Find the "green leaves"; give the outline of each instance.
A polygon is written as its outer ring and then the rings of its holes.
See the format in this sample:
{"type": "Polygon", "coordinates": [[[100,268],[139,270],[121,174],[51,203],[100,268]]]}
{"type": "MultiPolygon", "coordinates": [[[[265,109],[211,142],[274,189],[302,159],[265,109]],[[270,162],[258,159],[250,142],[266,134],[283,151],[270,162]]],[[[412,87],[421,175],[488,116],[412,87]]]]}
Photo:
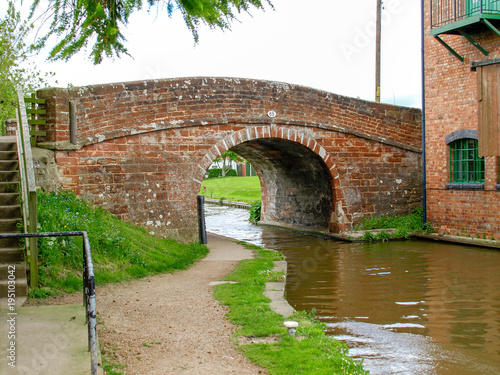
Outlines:
{"type": "Polygon", "coordinates": [[[260,221],[261,215],[261,202],[257,202],[253,204],[252,205],[250,211],[250,216],[249,221],[256,223],[259,221],[260,221]]]}
{"type": "MultiPolygon", "coordinates": [[[[36,48],[40,49],[53,37],[59,40],[49,54],[49,60],[67,60],[92,43],[90,56],[94,64],[98,64],[103,61],[104,57],[118,57],[122,54],[129,54],[125,44],[126,40],[121,31],[128,23],[131,14],[142,9],[143,0],[47,0],[51,11],[44,13],[45,17],[40,20],[41,24],[51,21],[48,32],[37,41],[36,48]]],[[[148,7],[166,5],[167,14],[171,16],[176,11],[180,11],[188,28],[192,32],[195,42],[199,40],[198,30],[199,24],[205,24],[211,28],[230,29],[231,22],[235,20],[237,13],[249,12],[250,8],[264,9],[262,0],[165,0],[161,2],[157,0],[147,0],[148,7]]],[[[39,5],[39,0],[33,0],[30,15],[30,19],[37,19],[36,12],[39,5]]],[[[270,0],[264,0],[268,4],[272,7],[270,0]]]]}
{"type": "Polygon", "coordinates": [[[7,11],[5,18],[0,19],[0,122],[10,118],[15,118],[15,110],[16,96],[15,85],[21,85],[25,93],[31,92],[44,84],[47,77],[50,73],[43,75],[37,70],[35,66],[28,64],[30,56],[33,51],[33,46],[26,45],[25,41],[33,26],[22,20],[20,14],[16,11],[13,0],[9,0],[7,11]]]}

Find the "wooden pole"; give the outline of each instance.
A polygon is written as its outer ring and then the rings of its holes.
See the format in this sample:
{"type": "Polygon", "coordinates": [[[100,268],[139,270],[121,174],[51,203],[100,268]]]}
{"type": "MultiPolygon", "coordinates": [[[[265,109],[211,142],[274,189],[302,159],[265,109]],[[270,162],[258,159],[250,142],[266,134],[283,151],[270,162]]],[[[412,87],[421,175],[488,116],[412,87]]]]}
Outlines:
{"type": "Polygon", "coordinates": [[[381,8],[382,0],[377,0],[376,31],[376,68],[375,101],[380,103],[380,86],[381,54],[381,8]]]}

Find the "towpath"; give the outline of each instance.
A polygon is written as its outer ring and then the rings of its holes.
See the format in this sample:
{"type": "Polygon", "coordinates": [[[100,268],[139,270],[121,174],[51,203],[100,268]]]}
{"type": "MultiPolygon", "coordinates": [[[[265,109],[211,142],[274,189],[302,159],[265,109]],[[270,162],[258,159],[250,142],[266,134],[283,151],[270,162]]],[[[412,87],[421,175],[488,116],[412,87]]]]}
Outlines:
{"type": "Polygon", "coordinates": [[[187,270],[99,288],[97,297],[100,325],[99,339],[104,342],[104,350],[113,354],[118,362],[127,366],[126,374],[148,375],[163,374],[204,374],[208,375],[241,374],[266,374],[265,370],[251,363],[241,355],[230,340],[235,328],[226,318],[227,308],[220,306],[213,296],[212,285],[230,272],[240,260],[252,258],[252,252],[244,247],[217,235],[209,235],[208,239],[209,255],[187,270]]]}

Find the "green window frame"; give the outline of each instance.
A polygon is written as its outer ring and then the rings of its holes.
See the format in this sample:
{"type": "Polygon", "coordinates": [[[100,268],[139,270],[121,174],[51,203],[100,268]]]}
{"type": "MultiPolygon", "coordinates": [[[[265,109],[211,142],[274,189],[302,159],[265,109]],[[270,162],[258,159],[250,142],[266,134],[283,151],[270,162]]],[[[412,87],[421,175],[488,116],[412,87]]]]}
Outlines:
{"type": "Polygon", "coordinates": [[[463,138],[450,143],[449,163],[450,167],[450,183],[477,184],[484,183],[485,179],[485,168],[484,157],[479,157],[478,152],[478,141],[475,139],[467,138],[463,138]]]}

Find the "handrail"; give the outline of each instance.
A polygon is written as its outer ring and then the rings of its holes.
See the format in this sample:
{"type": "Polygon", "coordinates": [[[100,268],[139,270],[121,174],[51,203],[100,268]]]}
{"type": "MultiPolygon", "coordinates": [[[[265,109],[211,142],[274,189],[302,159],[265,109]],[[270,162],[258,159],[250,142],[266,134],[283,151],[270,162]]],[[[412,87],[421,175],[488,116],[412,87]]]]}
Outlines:
{"type": "MultiPolygon", "coordinates": [[[[22,88],[18,86],[16,87],[18,104],[17,119],[18,129],[16,133],[22,195],[22,200],[24,228],[25,233],[37,233],[37,210],[36,187],[32,154],[30,140],[30,135],[26,110],[22,88]]],[[[32,287],[38,288],[38,258],[37,241],[32,238],[26,239],[26,249],[30,267],[30,283],[32,287]]]]}
{"type": "Polygon", "coordinates": [[[74,232],[56,232],[34,233],[0,233],[0,238],[28,238],[36,240],[36,238],[61,237],[69,237],[82,236],[83,240],[83,297],[86,310],[86,322],[88,326],[88,350],[91,355],[91,375],[98,375],[97,329],[96,301],[95,288],[95,278],[89,239],[86,231],[76,231],[74,232]]]}

